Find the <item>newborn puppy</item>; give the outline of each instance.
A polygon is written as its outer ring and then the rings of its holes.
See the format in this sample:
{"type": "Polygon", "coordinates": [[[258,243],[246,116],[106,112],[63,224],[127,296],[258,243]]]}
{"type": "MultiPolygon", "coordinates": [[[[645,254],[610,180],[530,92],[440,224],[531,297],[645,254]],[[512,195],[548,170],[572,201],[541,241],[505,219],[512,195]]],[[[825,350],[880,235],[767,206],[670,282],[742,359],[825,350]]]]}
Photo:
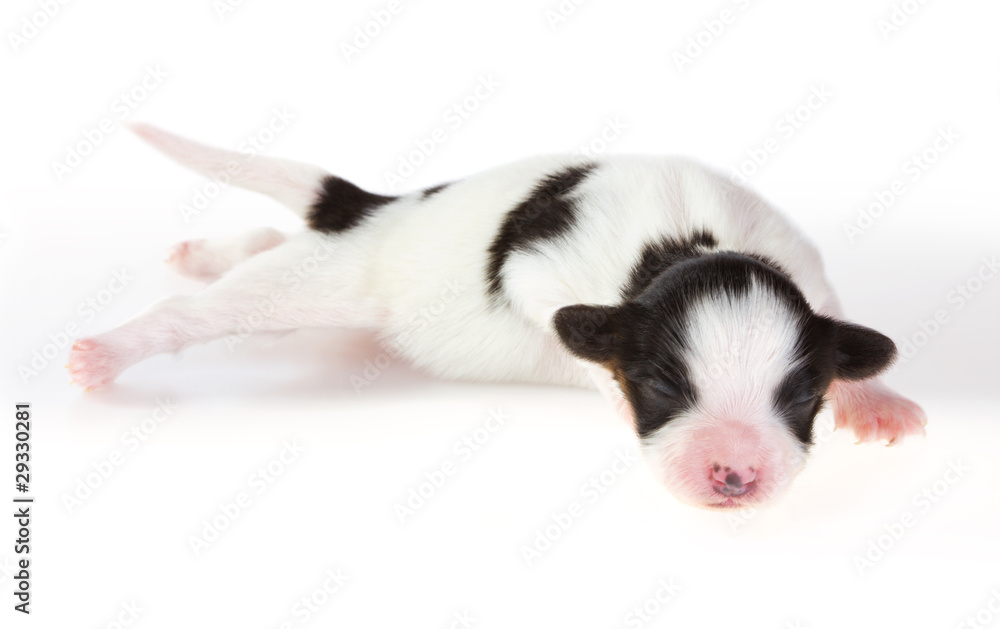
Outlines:
{"type": "Polygon", "coordinates": [[[879,332],[843,321],[815,248],[757,195],[688,160],[656,157],[544,157],[517,162],[463,180],[396,197],[373,194],[313,166],[210,148],[143,124],[135,132],[186,167],[274,197],[304,218],[310,229],[288,237],[268,228],[224,241],[182,242],[167,261],[182,273],[212,282],[197,294],[168,298],[112,331],[75,342],[68,365],[74,381],[89,389],[108,385],[127,367],[148,357],[249,329],[274,331],[317,326],[375,327],[406,359],[442,377],[497,381],[526,381],[597,387],[637,432],[647,462],[678,499],[706,508],[741,508],[759,504],[777,495],[801,469],[812,440],[813,422],[825,399],[832,401],[837,427],[850,426],[862,442],[922,433],[926,419],[919,407],[872,378],[892,363],[896,346],[879,332]]]}

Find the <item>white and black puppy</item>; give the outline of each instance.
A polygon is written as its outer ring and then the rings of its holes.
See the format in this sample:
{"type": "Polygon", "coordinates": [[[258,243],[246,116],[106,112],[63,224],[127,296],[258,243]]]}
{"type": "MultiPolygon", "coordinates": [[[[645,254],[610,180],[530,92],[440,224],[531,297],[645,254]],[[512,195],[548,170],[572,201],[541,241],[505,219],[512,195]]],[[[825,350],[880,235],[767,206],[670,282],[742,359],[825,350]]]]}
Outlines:
{"type": "Polygon", "coordinates": [[[811,443],[814,420],[825,399],[832,400],[837,426],[850,426],[862,442],[922,433],[926,419],[920,408],[873,378],[894,360],[894,343],[876,331],[840,320],[837,299],[825,278],[818,252],[788,221],[752,192],[686,159],[649,157],[543,157],[517,162],[449,184],[397,197],[374,194],[310,165],[210,148],[143,124],[133,130],[181,164],[208,175],[228,174],[234,184],[272,196],[304,218],[309,228],[289,237],[269,228],[222,242],[196,241],[179,244],[169,261],[179,272],[213,282],[194,295],[169,297],[114,330],[75,342],[68,365],[74,381],[89,389],[110,384],[124,369],[145,358],[236,333],[263,300],[275,308],[255,321],[256,329],[281,330],[320,326],[376,328],[411,362],[440,376],[493,381],[526,381],[597,387],[637,431],[647,463],[679,499],[701,507],[733,508],[757,505],[775,496],[800,471],[811,443]],[[438,301],[450,285],[463,287],[437,315],[414,320],[420,309],[438,301]]]}

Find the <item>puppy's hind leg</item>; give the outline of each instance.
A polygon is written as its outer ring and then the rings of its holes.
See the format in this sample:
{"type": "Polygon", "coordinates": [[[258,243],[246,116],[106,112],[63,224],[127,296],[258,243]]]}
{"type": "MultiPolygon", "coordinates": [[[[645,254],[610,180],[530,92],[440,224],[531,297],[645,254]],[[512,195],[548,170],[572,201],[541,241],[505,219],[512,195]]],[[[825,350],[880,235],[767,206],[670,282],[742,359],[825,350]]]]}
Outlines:
{"type": "Polygon", "coordinates": [[[238,333],[242,336],[258,330],[277,331],[305,327],[338,326],[365,327],[376,326],[383,320],[379,309],[359,291],[349,254],[338,252],[339,247],[324,246],[326,237],[312,232],[305,232],[279,246],[245,261],[217,281],[192,295],[170,297],[155,304],[144,312],[115,329],[97,336],[77,340],[70,353],[68,369],[74,382],[88,389],[98,388],[111,383],[129,366],[160,353],[177,351],[187,346],[238,333]],[[294,271],[306,267],[313,270],[306,277],[294,271]]]}
{"type": "Polygon", "coordinates": [[[210,282],[217,279],[240,263],[259,253],[270,250],[286,241],[285,235],[272,228],[260,228],[228,238],[206,240],[202,239],[182,242],[174,246],[165,262],[178,273],[189,278],[210,282]]]}

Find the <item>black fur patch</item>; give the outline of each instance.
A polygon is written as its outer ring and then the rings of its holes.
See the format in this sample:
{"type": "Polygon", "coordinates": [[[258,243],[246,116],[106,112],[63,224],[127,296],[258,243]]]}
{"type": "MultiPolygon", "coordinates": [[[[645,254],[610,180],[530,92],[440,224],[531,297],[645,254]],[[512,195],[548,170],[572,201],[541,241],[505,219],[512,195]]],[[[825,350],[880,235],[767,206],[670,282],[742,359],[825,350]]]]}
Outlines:
{"type": "Polygon", "coordinates": [[[569,168],[549,175],[536,185],[529,196],[507,214],[489,250],[489,258],[486,274],[488,293],[497,297],[502,291],[501,271],[507,258],[513,251],[530,247],[539,241],[551,239],[566,233],[572,226],[575,220],[575,207],[568,195],[594,170],[594,163],[569,168]]]}
{"type": "Polygon", "coordinates": [[[897,350],[891,339],[873,330],[852,323],[838,322],[836,329],[837,348],[836,353],[836,369],[838,377],[847,380],[855,380],[873,377],[890,365],[896,357],[897,350]]]}
{"type": "Polygon", "coordinates": [[[801,443],[807,447],[813,445],[812,431],[815,418],[823,404],[824,394],[832,378],[832,373],[814,364],[808,362],[789,374],[774,393],[773,406],[801,443]]]}
{"type": "MultiPolygon", "coordinates": [[[[649,258],[655,262],[668,262],[660,273],[647,282],[623,307],[616,354],[618,381],[634,409],[640,437],[648,436],[695,404],[698,393],[691,384],[685,357],[688,347],[685,333],[689,309],[703,299],[712,295],[728,294],[738,297],[748,294],[753,281],[768,289],[807,321],[811,315],[807,302],[790,278],[774,265],[758,257],[732,252],[698,252],[683,246],[665,247],[649,258]]],[[[800,338],[801,352],[805,355],[819,347],[829,349],[822,330],[817,328],[815,336],[804,335],[800,338]]],[[[797,425],[789,422],[798,439],[809,438],[816,409],[808,409],[797,425]]],[[[818,352],[819,363],[814,365],[825,374],[830,373],[832,366],[825,362],[829,358],[818,352]]],[[[707,245],[709,238],[704,234],[698,238],[707,245]]],[[[800,391],[796,388],[791,397],[796,397],[800,391]]]]}
{"type": "Polygon", "coordinates": [[[823,406],[826,392],[834,379],[861,379],[874,376],[893,362],[896,351],[895,346],[889,338],[869,328],[813,314],[806,320],[798,340],[794,362],[798,367],[788,375],[774,394],[773,406],[803,445],[812,446],[812,433],[815,417],[823,406]]]}
{"type": "Polygon", "coordinates": [[[338,233],[351,229],[359,224],[376,209],[397,199],[395,197],[378,195],[368,192],[341,178],[331,175],[324,178],[317,201],[313,203],[307,217],[309,228],[325,233],[338,233]]]}
{"type": "Polygon", "coordinates": [[[443,183],[426,189],[422,191],[421,195],[421,199],[425,200],[447,188],[451,183],[443,183]]]}
{"type": "Polygon", "coordinates": [[[691,308],[705,298],[726,295],[738,298],[748,295],[754,284],[778,298],[799,323],[794,330],[772,329],[763,317],[748,334],[797,334],[794,354],[781,384],[770,394],[773,411],[783,420],[791,433],[807,450],[812,445],[815,417],[823,406],[825,394],[834,378],[848,379],[870,377],[890,364],[896,350],[889,338],[863,327],[814,314],[795,282],[775,263],[760,255],[711,250],[718,245],[712,235],[702,230],[683,240],[669,239],[646,247],[621,294],[625,301],[618,306],[576,305],[560,309],[555,315],[555,327],[565,347],[580,358],[601,364],[611,370],[634,411],[639,437],[647,437],[697,404],[699,392],[694,388],[686,359],[689,349],[687,333],[691,308]]]}
{"type": "Polygon", "coordinates": [[[701,230],[684,239],[666,238],[658,242],[647,245],[642,251],[640,259],[632,269],[628,283],[622,289],[622,297],[627,300],[633,298],[643,291],[653,279],[678,262],[704,255],[706,249],[712,249],[717,246],[717,242],[713,235],[706,230],[701,230]]]}

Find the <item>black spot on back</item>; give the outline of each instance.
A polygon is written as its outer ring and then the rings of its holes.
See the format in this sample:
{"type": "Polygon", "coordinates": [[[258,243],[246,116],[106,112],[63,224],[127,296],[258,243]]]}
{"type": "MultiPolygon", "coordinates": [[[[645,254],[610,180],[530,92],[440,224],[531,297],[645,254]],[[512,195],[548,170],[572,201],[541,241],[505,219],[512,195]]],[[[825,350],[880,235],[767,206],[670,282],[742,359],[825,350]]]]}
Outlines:
{"type": "Polygon", "coordinates": [[[629,280],[622,290],[622,297],[627,300],[633,298],[644,290],[654,278],[658,276],[671,266],[681,261],[701,256],[718,245],[713,235],[706,230],[700,230],[685,238],[666,238],[658,242],[648,244],[643,250],[638,261],[631,271],[629,280]]]}
{"type": "Polygon", "coordinates": [[[347,181],[331,175],[323,179],[317,201],[313,203],[307,217],[309,228],[325,233],[337,233],[348,230],[358,225],[377,208],[392,202],[396,197],[380,195],[368,192],[347,181]]]}
{"type": "Polygon", "coordinates": [[[532,191],[529,196],[507,214],[489,250],[487,277],[488,294],[498,297],[502,290],[501,271],[508,256],[516,250],[528,248],[540,241],[555,238],[567,232],[575,222],[575,206],[570,195],[595,167],[593,163],[568,168],[545,177],[532,191]]]}
{"type": "Polygon", "coordinates": [[[446,188],[451,184],[449,183],[443,183],[426,189],[422,191],[421,195],[421,199],[425,200],[440,192],[446,188]]]}

